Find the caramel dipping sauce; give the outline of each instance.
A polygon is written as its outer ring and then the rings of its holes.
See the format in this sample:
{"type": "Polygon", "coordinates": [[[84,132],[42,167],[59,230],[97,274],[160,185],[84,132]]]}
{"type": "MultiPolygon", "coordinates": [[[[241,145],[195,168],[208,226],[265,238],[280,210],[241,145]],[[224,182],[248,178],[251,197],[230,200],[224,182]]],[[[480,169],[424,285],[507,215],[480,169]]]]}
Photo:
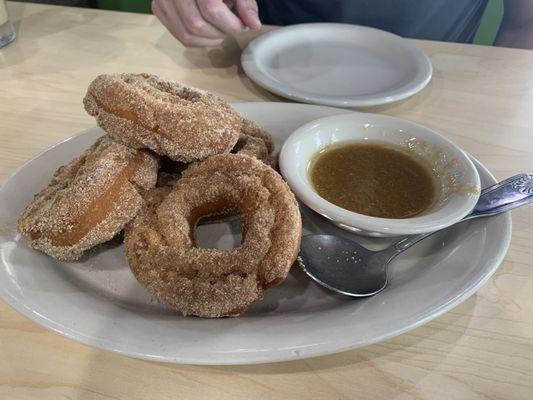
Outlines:
{"type": "Polygon", "coordinates": [[[311,162],[309,170],[310,179],[316,192],[326,200],[345,209],[358,213],[376,217],[389,218],[409,218],[420,214],[431,207],[435,200],[437,191],[431,170],[414,157],[402,149],[378,142],[347,142],[326,147],[318,152],[311,162]]]}

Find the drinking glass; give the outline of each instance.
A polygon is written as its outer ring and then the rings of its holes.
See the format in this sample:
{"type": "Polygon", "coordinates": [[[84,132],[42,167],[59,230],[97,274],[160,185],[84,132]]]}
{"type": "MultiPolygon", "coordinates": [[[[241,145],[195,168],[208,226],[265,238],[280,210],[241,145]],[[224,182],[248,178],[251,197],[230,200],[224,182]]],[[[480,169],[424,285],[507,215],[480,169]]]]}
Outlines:
{"type": "Polygon", "coordinates": [[[15,32],[11,23],[9,20],[7,12],[6,5],[4,0],[0,0],[0,48],[8,44],[14,40],[16,36],[15,32]]]}

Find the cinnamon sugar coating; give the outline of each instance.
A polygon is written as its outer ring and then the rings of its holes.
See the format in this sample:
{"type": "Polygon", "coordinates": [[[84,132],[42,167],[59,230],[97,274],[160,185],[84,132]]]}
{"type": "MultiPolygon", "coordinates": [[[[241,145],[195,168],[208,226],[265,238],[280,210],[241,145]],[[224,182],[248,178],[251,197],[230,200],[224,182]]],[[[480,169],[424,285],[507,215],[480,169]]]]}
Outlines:
{"type": "Polygon", "coordinates": [[[243,118],[239,139],[231,152],[237,154],[242,154],[255,157],[275,169],[277,168],[277,157],[271,154],[274,148],[273,141],[271,135],[254,121],[243,118]]]}
{"type": "Polygon", "coordinates": [[[139,282],[158,298],[184,314],[205,317],[235,316],[244,312],[253,301],[261,298],[267,289],[282,282],[286,277],[297,255],[302,228],[300,214],[296,199],[280,175],[267,165],[250,156],[234,154],[214,156],[202,162],[191,165],[173,187],[166,186],[152,190],[149,194],[145,205],[138,215],[127,227],[125,233],[126,254],[132,271],[139,282]],[[196,224],[203,216],[238,214],[243,218],[243,240],[241,245],[229,251],[196,248],[194,241],[194,231],[196,224]]]}
{"type": "Polygon", "coordinates": [[[261,138],[255,137],[243,134],[242,133],[235,146],[231,152],[235,154],[240,154],[245,155],[252,156],[266,163],[269,158],[269,153],[265,143],[261,138]]]}
{"type": "Polygon", "coordinates": [[[141,194],[155,186],[159,162],[157,157],[145,151],[135,150],[114,141],[106,135],[98,140],[79,157],[57,170],[48,186],[37,194],[21,215],[18,224],[19,230],[27,239],[29,246],[60,260],[76,260],[89,248],[112,239],[137,214],[144,201],[141,194]]]}
{"type": "Polygon", "coordinates": [[[204,159],[215,154],[228,153],[238,140],[242,117],[230,107],[226,101],[210,93],[147,74],[99,75],[90,85],[84,100],[84,105],[87,112],[96,118],[97,124],[117,140],[134,148],[148,148],[160,155],[165,155],[176,161],[190,162],[204,159]]]}
{"type": "Polygon", "coordinates": [[[245,118],[243,118],[242,121],[240,132],[245,135],[250,136],[261,139],[265,144],[268,153],[272,153],[274,146],[272,138],[270,134],[264,129],[260,125],[253,121],[245,118]]]}

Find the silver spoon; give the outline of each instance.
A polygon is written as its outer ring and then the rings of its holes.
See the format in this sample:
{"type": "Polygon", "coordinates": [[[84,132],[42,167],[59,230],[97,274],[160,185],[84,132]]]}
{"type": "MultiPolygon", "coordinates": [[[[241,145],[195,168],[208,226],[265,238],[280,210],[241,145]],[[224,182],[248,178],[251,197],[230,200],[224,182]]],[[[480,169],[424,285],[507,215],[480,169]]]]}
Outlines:
{"type": "MultiPolygon", "coordinates": [[[[387,267],[391,261],[408,248],[437,232],[426,233],[407,237],[382,251],[371,251],[355,242],[339,236],[320,234],[307,235],[303,237],[298,262],[307,275],[319,284],[331,290],[344,295],[355,297],[364,297],[373,295],[384,289],[387,284],[387,267]]],[[[517,207],[533,202],[533,174],[519,174],[482,190],[480,197],[473,211],[459,222],[478,218],[490,216],[509,211],[517,207]]]]}

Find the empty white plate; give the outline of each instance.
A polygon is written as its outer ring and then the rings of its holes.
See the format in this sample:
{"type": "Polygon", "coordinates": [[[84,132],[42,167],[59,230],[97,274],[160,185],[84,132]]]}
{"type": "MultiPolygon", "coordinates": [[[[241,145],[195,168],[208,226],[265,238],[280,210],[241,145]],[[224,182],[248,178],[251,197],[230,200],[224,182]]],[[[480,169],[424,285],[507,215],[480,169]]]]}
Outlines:
{"type": "Polygon", "coordinates": [[[242,65],[247,75],[259,85],[278,95],[302,102],[343,107],[363,107],[385,104],[401,100],[413,95],[423,89],[432,77],[432,66],[427,56],[411,42],[391,33],[363,26],[330,23],[295,25],[274,30],[259,36],[247,46],[242,55],[242,65]]]}

